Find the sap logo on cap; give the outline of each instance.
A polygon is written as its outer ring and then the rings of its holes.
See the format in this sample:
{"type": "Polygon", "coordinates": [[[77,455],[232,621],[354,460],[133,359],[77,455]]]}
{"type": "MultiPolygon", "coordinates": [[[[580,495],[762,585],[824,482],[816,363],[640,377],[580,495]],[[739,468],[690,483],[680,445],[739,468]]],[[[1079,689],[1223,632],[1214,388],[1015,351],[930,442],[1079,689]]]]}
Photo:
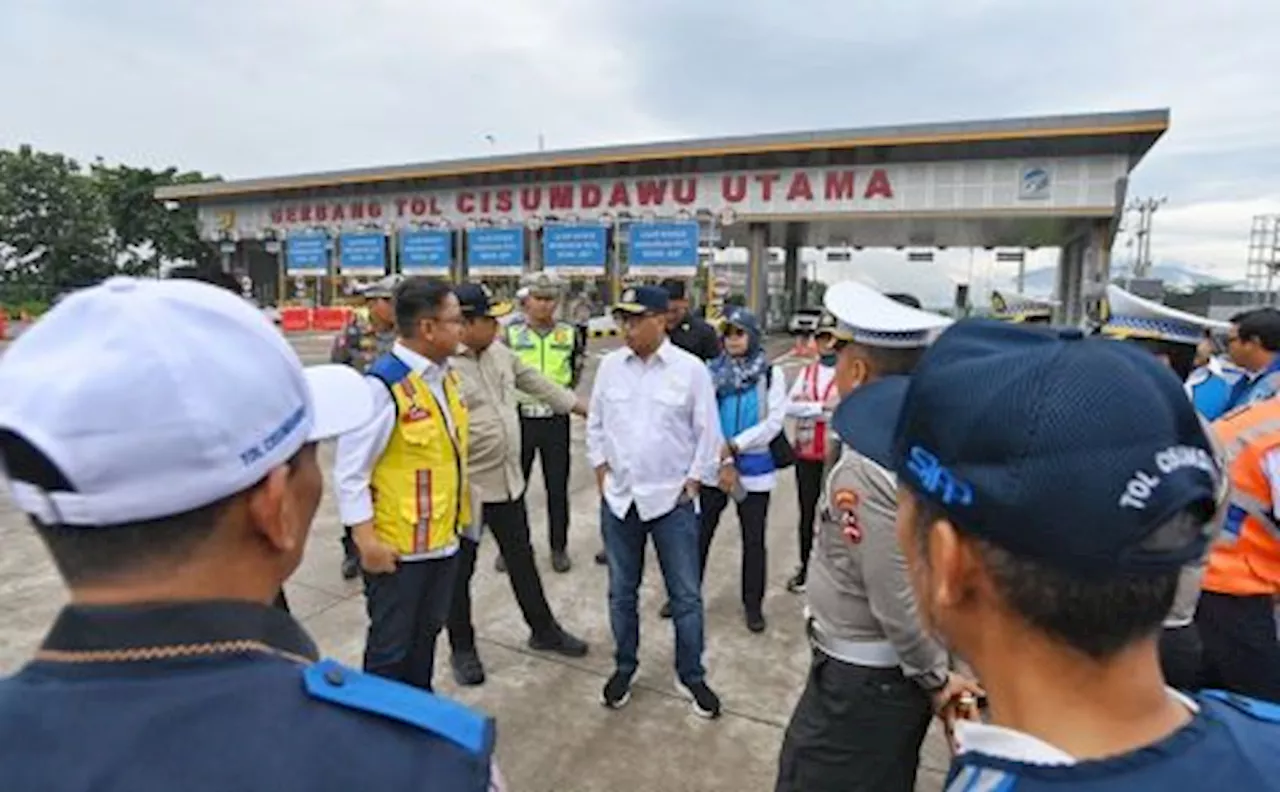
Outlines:
{"type": "Polygon", "coordinates": [[[637,297],[635,289],[627,289],[622,296],[622,302],[634,302],[637,297]]]}
{"type": "MultiPolygon", "coordinates": [[[[1157,452],[1153,459],[1155,469],[1166,476],[1178,470],[1189,468],[1199,469],[1216,478],[1218,470],[1213,459],[1206,450],[1194,446],[1176,445],[1157,452]]],[[[1144,510],[1156,489],[1162,481],[1162,476],[1145,470],[1137,470],[1127,482],[1118,503],[1121,507],[1139,510],[1144,510]]]]}
{"type": "Polygon", "coordinates": [[[920,487],[927,493],[939,499],[942,504],[949,506],[969,506],[973,504],[974,494],[971,485],[957,476],[940,462],[936,456],[921,446],[912,446],[908,452],[907,469],[916,479],[920,487]]]}
{"type": "Polygon", "coordinates": [[[1045,168],[1036,166],[1025,169],[1022,174],[1019,197],[1023,199],[1038,199],[1050,197],[1051,178],[1049,172],[1045,168]]]}

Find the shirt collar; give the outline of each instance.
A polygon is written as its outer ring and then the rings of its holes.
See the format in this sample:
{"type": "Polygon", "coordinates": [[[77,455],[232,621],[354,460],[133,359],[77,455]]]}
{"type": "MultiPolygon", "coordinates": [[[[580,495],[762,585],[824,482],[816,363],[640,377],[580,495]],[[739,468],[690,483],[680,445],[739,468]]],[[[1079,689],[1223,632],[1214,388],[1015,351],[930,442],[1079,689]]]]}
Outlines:
{"type": "Polygon", "coordinates": [[[313,641],[290,615],[276,608],[252,602],[227,600],[221,601],[166,603],[120,606],[97,606],[69,605],[60,612],[43,643],[43,649],[59,652],[92,652],[252,641],[273,650],[311,660],[319,659],[319,653],[313,641]]]}
{"type": "Polygon", "coordinates": [[[428,382],[441,380],[448,369],[447,364],[438,364],[410,349],[398,340],[393,347],[393,353],[414,372],[428,382]]]}
{"type": "MultiPolygon", "coordinates": [[[[664,364],[669,362],[671,350],[675,348],[670,341],[669,337],[664,337],[663,341],[652,356],[664,364]]],[[[627,360],[640,360],[639,355],[629,347],[624,347],[627,351],[627,360]]]]}

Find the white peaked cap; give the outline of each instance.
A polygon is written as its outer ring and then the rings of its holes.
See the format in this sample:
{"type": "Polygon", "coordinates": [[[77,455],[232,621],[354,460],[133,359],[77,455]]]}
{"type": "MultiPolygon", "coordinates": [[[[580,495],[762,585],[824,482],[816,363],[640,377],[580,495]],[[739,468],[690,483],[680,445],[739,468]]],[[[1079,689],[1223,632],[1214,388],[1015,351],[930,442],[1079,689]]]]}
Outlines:
{"type": "Polygon", "coordinates": [[[825,291],[824,306],[837,320],[845,335],[857,343],[869,346],[896,348],[913,348],[927,346],[940,331],[953,323],[950,318],[903,304],[860,282],[846,281],[832,285],[825,291]]]}
{"type": "Polygon", "coordinates": [[[1209,319],[1205,317],[1176,309],[1138,296],[1118,286],[1109,285],[1107,289],[1107,302],[1104,310],[1101,331],[1104,335],[1122,339],[1141,339],[1158,340],[1195,345],[1202,339],[1206,330],[1224,332],[1230,328],[1229,323],[1209,319]]]}
{"type": "Polygon", "coordinates": [[[74,492],[45,492],[25,482],[9,481],[16,505],[45,522],[88,527],[136,522],[180,514],[215,502],[253,486],[310,442],[337,436],[368,422],[374,405],[369,387],[353,368],[331,365],[305,368],[282,334],[254,307],[235,294],[208,284],[185,280],[141,280],[119,277],[70,295],[21,336],[0,359],[0,428],[21,435],[52,461],[69,479],[74,492]]]}

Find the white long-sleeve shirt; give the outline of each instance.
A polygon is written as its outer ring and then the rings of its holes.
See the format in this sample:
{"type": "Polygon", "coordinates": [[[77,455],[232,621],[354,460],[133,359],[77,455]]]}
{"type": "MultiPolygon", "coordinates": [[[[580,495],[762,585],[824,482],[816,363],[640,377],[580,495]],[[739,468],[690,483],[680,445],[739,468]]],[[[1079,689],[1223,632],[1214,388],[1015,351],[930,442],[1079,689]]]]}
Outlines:
{"type": "MultiPolygon", "coordinates": [[[[374,409],[371,419],[357,430],[339,437],[336,448],[334,468],[338,510],[343,525],[353,526],[373,519],[374,515],[370,483],[373,470],[385,450],[395,428],[397,417],[395,402],[387,386],[374,376],[366,376],[374,402],[374,409]]],[[[438,364],[396,342],[391,352],[425,381],[439,405],[447,405],[443,381],[448,371],[448,364],[438,364]]],[[[455,545],[432,553],[401,556],[404,561],[421,560],[452,555],[458,549],[455,545]]],[[[449,431],[456,433],[449,410],[442,409],[449,431]]]]}
{"type": "Polygon", "coordinates": [[[625,347],[611,352],[601,362],[596,375],[590,403],[586,437],[588,458],[593,468],[608,464],[609,472],[605,479],[604,498],[611,511],[622,520],[634,504],[642,521],[654,520],[676,507],[687,480],[703,481],[717,469],[722,440],[715,394],[710,374],[702,361],[665,340],[647,360],[625,347]]]}
{"type": "MultiPolygon", "coordinates": [[[[787,389],[783,372],[774,365],[770,374],[771,380],[767,393],[767,412],[763,419],[738,433],[732,440],[740,453],[768,452],[771,441],[783,430],[788,407],[787,389]]],[[[740,480],[744,490],[751,492],[770,492],[775,488],[777,479],[776,470],[764,474],[740,476],[740,480]]],[[[718,484],[718,471],[709,478],[703,480],[703,485],[712,486],[718,484]]]]}
{"type": "Polygon", "coordinates": [[[835,367],[815,363],[811,364],[814,374],[810,374],[810,368],[806,367],[795,380],[788,395],[787,416],[796,419],[829,419],[839,397],[834,386],[835,367]],[[818,398],[814,399],[809,380],[811,376],[816,379],[816,390],[818,398]]]}

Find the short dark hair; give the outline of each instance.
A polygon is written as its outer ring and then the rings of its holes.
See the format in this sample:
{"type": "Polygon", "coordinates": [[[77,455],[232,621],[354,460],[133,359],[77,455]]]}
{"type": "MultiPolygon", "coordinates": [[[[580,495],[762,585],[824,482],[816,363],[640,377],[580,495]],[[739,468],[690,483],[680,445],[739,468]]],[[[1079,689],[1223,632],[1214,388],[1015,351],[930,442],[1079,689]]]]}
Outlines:
{"type": "Polygon", "coordinates": [[[667,292],[670,300],[683,300],[687,298],[686,290],[687,288],[684,280],[672,278],[663,281],[661,285],[663,289],[667,292]]]}
{"type": "Polygon", "coordinates": [[[901,375],[909,375],[913,372],[926,351],[926,347],[896,348],[880,347],[865,345],[858,345],[871,366],[876,377],[885,377],[901,375]]]}
{"type": "Polygon", "coordinates": [[[1135,339],[1134,343],[1136,343],[1154,355],[1163,355],[1168,357],[1170,365],[1173,371],[1184,382],[1194,369],[1196,347],[1189,344],[1158,339],[1135,339]]]}
{"type": "MultiPolygon", "coordinates": [[[[47,547],[61,575],[69,586],[93,584],[157,565],[179,563],[189,558],[214,532],[229,501],[225,499],[185,513],[137,523],[87,527],[47,524],[33,517],[30,522],[47,547]]],[[[30,484],[46,492],[74,492],[75,488],[63,472],[42,452],[23,436],[8,430],[0,430],[0,462],[10,479],[30,484]]]]}
{"type": "MultiPolygon", "coordinates": [[[[1180,568],[1154,573],[1126,573],[1104,578],[1087,578],[1071,575],[1040,561],[1016,555],[986,540],[975,538],[980,556],[998,592],[1009,608],[1035,629],[1096,660],[1104,660],[1144,638],[1158,633],[1173,604],[1181,572],[1180,568]]],[[[1146,545],[1186,545],[1203,532],[1204,514],[1190,508],[1175,515],[1151,534],[1146,545]]],[[[926,545],[928,531],[936,522],[949,518],[938,506],[916,494],[915,536],[922,547],[926,545]]],[[[956,525],[956,529],[964,534],[964,526],[956,525]]]]}
{"type": "Polygon", "coordinates": [[[1280,351],[1280,310],[1268,307],[1264,307],[1239,313],[1232,317],[1230,321],[1237,326],[1237,335],[1242,342],[1257,340],[1262,347],[1270,352],[1280,351]]]}
{"type": "Polygon", "coordinates": [[[219,269],[202,268],[194,265],[184,265],[174,268],[168,275],[169,279],[195,280],[219,287],[238,295],[242,293],[242,286],[236,277],[230,273],[219,269]]]}
{"type": "Polygon", "coordinates": [[[393,296],[395,316],[398,332],[405,337],[412,336],[415,324],[423,318],[431,318],[436,316],[453,290],[451,285],[446,282],[419,276],[406,278],[396,288],[393,296]]]}

